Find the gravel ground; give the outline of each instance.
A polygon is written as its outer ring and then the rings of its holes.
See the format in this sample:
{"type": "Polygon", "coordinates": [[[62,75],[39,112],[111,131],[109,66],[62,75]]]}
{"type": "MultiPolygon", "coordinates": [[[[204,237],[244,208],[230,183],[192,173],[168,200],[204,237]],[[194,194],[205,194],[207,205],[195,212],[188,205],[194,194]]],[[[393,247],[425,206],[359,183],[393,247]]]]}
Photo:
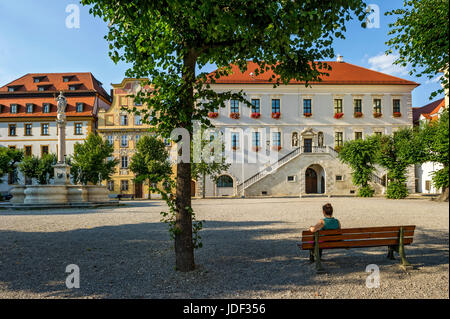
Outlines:
{"type": "Polygon", "coordinates": [[[167,226],[160,222],[160,213],[166,206],[160,201],[144,202],[128,202],[122,207],[87,210],[23,211],[0,210],[0,298],[449,298],[449,203],[438,203],[422,199],[395,200],[346,198],[268,198],[264,199],[210,199],[193,201],[198,218],[205,221],[202,239],[204,247],[196,251],[197,270],[189,273],[174,272],[173,245],[168,235],[167,226]],[[386,259],[386,247],[361,249],[324,251],[324,264],[327,274],[317,275],[308,261],[308,252],[299,250],[296,245],[302,230],[315,223],[321,218],[321,206],[327,201],[331,202],[343,227],[363,227],[413,224],[417,226],[413,244],[406,249],[408,260],[417,267],[408,273],[399,269],[398,262],[386,259]],[[70,263],[80,266],[80,289],[67,289],[65,285],[66,276],[65,269],[70,263]],[[380,270],[380,288],[366,288],[366,278],[370,275],[364,271],[369,264],[377,264],[380,270]]]}

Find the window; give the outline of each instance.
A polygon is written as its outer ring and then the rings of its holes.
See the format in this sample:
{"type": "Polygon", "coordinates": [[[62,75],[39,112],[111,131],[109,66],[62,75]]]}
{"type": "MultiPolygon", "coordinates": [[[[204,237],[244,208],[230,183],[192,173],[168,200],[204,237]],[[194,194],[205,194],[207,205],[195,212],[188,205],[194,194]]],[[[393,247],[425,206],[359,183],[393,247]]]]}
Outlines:
{"type": "Polygon", "coordinates": [[[258,132],[252,132],[252,146],[256,147],[259,146],[260,146],[260,133],[258,132]]]}
{"type": "Polygon", "coordinates": [[[135,143],[137,144],[139,140],[141,137],[140,135],[136,135],[135,138],[135,143]]]}
{"type": "Polygon", "coordinates": [[[75,135],[80,135],[84,134],[82,132],[82,123],[75,123],[75,135]]]}
{"type": "Polygon", "coordinates": [[[84,103],[76,103],[76,112],[80,113],[83,112],[84,107],[84,103]]]}
{"type": "Polygon", "coordinates": [[[40,83],[40,78],[39,77],[35,77],[34,79],[33,77],[33,82],[36,83],[40,83]]]}
{"type": "Polygon", "coordinates": [[[78,86],[79,85],[69,85],[69,89],[70,91],[74,91],[77,90],[78,86]]]}
{"type": "Polygon", "coordinates": [[[272,99],[272,113],[280,113],[280,99],[272,99]]]}
{"type": "Polygon", "coordinates": [[[122,156],[121,159],[121,168],[128,168],[128,156],[122,156]]]}
{"type": "Polygon", "coordinates": [[[63,78],[63,82],[66,83],[70,81],[72,77],[70,76],[64,76],[63,78]]]}
{"type": "Polygon", "coordinates": [[[8,148],[11,150],[15,150],[16,148],[16,146],[9,146],[8,148]]]}
{"type": "Polygon", "coordinates": [[[110,145],[114,145],[114,136],[109,135],[108,137],[107,135],[107,140],[110,145]]]}
{"type": "Polygon", "coordinates": [[[39,86],[38,89],[39,92],[45,91],[45,88],[47,87],[43,86],[39,86]]]}
{"type": "Polygon", "coordinates": [[[18,105],[16,104],[11,104],[10,107],[10,113],[16,114],[18,111],[18,105]]]}
{"type": "Polygon", "coordinates": [[[32,146],[24,146],[24,155],[27,156],[32,156],[32,146]]]}
{"type": "Polygon", "coordinates": [[[381,105],[381,99],[374,99],[373,102],[373,109],[374,113],[381,113],[382,109],[381,111],[382,106],[381,105]]]}
{"type": "Polygon", "coordinates": [[[47,145],[41,145],[41,157],[46,154],[49,154],[49,146],[47,145]]]}
{"type": "Polygon", "coordinates": [[[221,187],[219,188],[226,187],[233,187],[233,180],[230,176],[226,175],[221,175],[217,180],[217,187],[221,187]]]}
{"type": "Polygon", "coordinates": [[[343,181],[343,176],[341,175],[336,175],[336,181],[343,181]]]}
{"type": "Polygon", "coordinates": [[[375,136],[381,136],[383,133],[379,131],[375,132],[374,131],[375,136]]]}
{"type": "Polygon", "coordinates": [[[296,176],[295,175],[293,176],[288,176],[287,178],[287,182],[295,182],[296,180],[296,176]]]}
{"type": "Polygon", "coordinates": [[[355,140],[362,139],[362,132],[355,132],[355,140]]]}
{"type": "Polygon", "coordinates": [[[231,139],[232,149],[238,149],[239,147],[239,133],[235,132],[232,132],[231,135],[231,139]]]}
{"type": "Polygon", "coordinates": [[[129,187],[129,183],[128,180],[121,180],[121,185],[120,190],[123,191],[128,191],[129,187]]]}
{"type": "Polygon", "coordinates": [[[281,132],[272,132],[272,145],[277,147],[281,146],[281,132]]]}
{"type": "Polygon", "coordinates": [[[141,115],[135,115],[134,119],[135,125],[142,125],[142,119],[141,115]]]}
{"type": "Polygon", "coordinates": [[[237,100],[231,100],[230,103],[230,112],[233,113],[239,113],[239,101],[237,100]]]}
{"type": "Polygon", "coordinates": [[[119,125],[126,126],[128,125],[128,116],[126,115],[121,115],[121,121],[120,123],[122,123],[119,125]]]}
{"type": "Polygon", "coordinates": [[[393,102],[393,113],[399,113],[400,111],[400,99],[394,99],[393,102]]]}
{"type": "Polygon", "coordinates": [[[304,116],[306,114],[312,114],[311,99],[304,99],[303,102],[303,112],[304,116]]]}
{"type": "Polygon", "coordinates": [[[33,113],[33,104],[29,103],[27,103],[26,106],[26,113],[33,113]]]}
{"type": "Polygon", "coordinates": [[[362,113],[362,100],[360,99],[354,99],[354,113],[362,113]]]}
{"type": "Polygon", "coordinates": [[[16,126],[15,124],[12,124],[8,125],[9,136],[16,136],[16,126]]]}
{"type": "Polygon", "coordinates": [[[42,123],[41,126],[41,135],[49,135],[49,124],[47,123],[42,123]]]}
{"type": "Polygon", "coordinates": [[[128,147],[128,136],[126,135],[122,135],[121,138],[121,142],[120,146],[123,147],[128,147]]]}
{"type": "Polygon", "coordinates": [[[32,124],[24,124],[25,137],[26,136],[31,136],[32,134],[32,124]]]}
{"type": "Polygon", "coordinates": [[[339,146],[339,147],[343,145],[343,132],[335,132],[335,146],[339,146]]]}
{"type": "Polygon", "coordinates": [[[342,99],[334,99],[334,112],[335,114],[342,113],[343,113],[343,108],[342,99]]]}
{"type": "Polygon", "coordinates": [[[8,87],[8,92],[14,92],[15,90],[15,88],[13,87],[8,87]]]}
{"type": "Polygon", "coordinates": [[[426,180],[425,183],[425,190],[429,192],[430,190],[431,192],[431,182],[430,180],[426,180]]]}
{"type": "Polygon", "coordinates": [[[251,100],[252,108],[252,113],[260,113],[260,99],[253,99],[251,100]]]}
{"type": "Polygon", "coordinates": [[[114,186],[115,188],[114,182],[113,180],[109,180],[107,183],[107,187],[109,191],[114,191],[114,186]]]}
{"type": "Polygon", "coordinates": [[[44,103],[43,106],[43,113],[50,113],[50,104],[48,103],[44,103]]]}

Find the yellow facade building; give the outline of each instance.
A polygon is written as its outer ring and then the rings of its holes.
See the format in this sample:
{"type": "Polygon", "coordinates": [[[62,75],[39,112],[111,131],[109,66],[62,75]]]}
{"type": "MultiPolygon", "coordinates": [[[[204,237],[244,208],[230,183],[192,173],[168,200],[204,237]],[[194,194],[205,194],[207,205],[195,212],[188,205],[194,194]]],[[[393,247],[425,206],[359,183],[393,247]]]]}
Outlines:
{"type": "Polygon", "coordinates": [[[140,84],[139,80],[126,78],[119,84],[112,84],[113,90],[113,99],[111,107],[107,110],[101,110],[98,115],[98,125],[97,132],[101,136],[115,146],[113,156],[120,161],[111,180],[105,183],[112,194],[123,195],[133,198],[148,198],[148,190],[149,186],[145,183],[141,184],[134,182],[135,176],[129,168],[138,141],[140,137],[151,134],[149,131],[150,125],[142,123],[141,116],[122,110],[123,106],[131,110],[135,107],[139,110],[141,108],[146,108],[146,106],[136,104],[133,98],[128,96],[139,90],[140,84]]]}

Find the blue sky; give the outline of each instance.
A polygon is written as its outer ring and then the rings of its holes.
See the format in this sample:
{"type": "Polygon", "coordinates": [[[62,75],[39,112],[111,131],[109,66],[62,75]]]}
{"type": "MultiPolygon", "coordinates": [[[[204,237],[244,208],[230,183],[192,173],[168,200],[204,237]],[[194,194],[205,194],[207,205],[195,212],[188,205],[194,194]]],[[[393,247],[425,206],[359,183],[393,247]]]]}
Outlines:
{"type": "MultiPolygon", "coordinates": [[[[82,6],[75,0],[0,0],[0,87],[27,73],[64,72],[92,72],[98,80],[102,82],[108,93],[112,83],[121,83],[128,65],[122,63],[117,65],[112,62],[108,55],[108,45],[104,37],[107,32],[107,26],[105,22],[90,15],[87,8],[82,6]],[[80,10],[80,28],[66,28],[66,19],[72,12],[66,12],[66,7],[71,4],[77,4],[80,10]]],[[[385,44],[388,38],[387,34],[389,29],[388,25],[395,18],[383,16],[385,12],[402,6],[404,0],[394,0],[372,1],[368,0],[368,4],[377,4],[380,10],[380,23],[379,28],[361,29],[359,21],[352,21],[347,26],[346,39],[336,41],[334,45],[335,53],[343,55],[344,61],[417,82],[422,84],[413,91],[413,106],[422,106],[430,102],[429,97],[431,92],[440,88],[440,83],[424,78],[416,78],[408,75],[408,70],[392,65],[393,57],[383,55],[387,48],[385,44]]],[[[211,71],[215,68],[211,66],[205,71],[211,71]]]]}

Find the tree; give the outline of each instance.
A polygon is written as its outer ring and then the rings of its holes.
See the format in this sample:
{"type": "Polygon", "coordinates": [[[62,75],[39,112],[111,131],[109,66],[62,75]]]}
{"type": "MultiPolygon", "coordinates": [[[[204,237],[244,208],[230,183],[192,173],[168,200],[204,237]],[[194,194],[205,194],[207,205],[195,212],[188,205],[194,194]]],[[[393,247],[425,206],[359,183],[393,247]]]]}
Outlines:
{"type": "Polygon", "coordinates": [[[425,155],[423,162],[429,161],[442,164],[443,168],[434,172],[432,179],[434,186],[439,189],[442,188],[442,193],[437,200],[444,201],[449,201],[449,112],[446,108],[443,113],[442,112],[438,121],[431,121],[420,127],[419,138],[424,141],[425,155]]]}
{"type": "Polygon", "coordinates": [[[404,128],[390,135],[382,135],[379,139],[379,148],[377,156],[378,157],[377,162],[382,166],[388,170],[387,175],[388,183],[386,193],[386,198],[397,199],[408,197],[408,190],[406,184],[407,179],[406,174],[408,166],[419,163],[424,159],[424,147],[423,142],[412,128],[404,128]]]}
{"type": "Polygon", "coordinates": [[[449,88],[449,72],[448,68],[449,58],[449,21],[448,17],[449,9],[449,0],[404,0],[404,7],[386,13],[386,15],[398,15],[396,22],[389,24],[390,30],[388,34],[394,36],[385,43],[391,48],[385,54],[392,54],[393,50],[398,51],[399,56],[394,63],[404,67],[411,65],[410,75],[415,75],[419,77],[425,75],[430,79],[440,75],[444,71],[444,75],[440,79],[443,88],[431,94],[430,99],[449,88]]]}
{"type": "Polygon", "coordinates": [[[229,168],[231,164],[225,163],[223,137],[217,132],[209,132],[211,134],[210,139],[205,138],[205,135],[208,131],[201,127],[194,135],[193,143],[191,143],[191,155],[195,154],[195,152],[200,155],[198,160],[191,159],[191,170],[192,178],[196,180],[202,177],[202,197],[206,198],[206,176],[210,176],[215,183],[221,173],[229,168]]]}
{"type": "Polygon", "coordinates": [[[152,189],[154,189],[158,186],[153,187],[152,184],[158,185],[157,184],[169,178],[172,174],[172,169],[169,160],[169,155],[165,145],[162,141],[153,136],[142,136],[139,140],[136,147],[136,152],[131,159],[130,168],[131,171],[136,174],[135,181],[139,183],[145,180],[148,181],[149,188],[148,191],[148,197],[150,200],[152,189]]]}
{"type": "Polygon", "coordinates": [[[24,154],[22,150],[10,149],[11,148],[1,147],[0,150],[0,183],[2,183],[2,177],[6,174],[12,173],[15,174],[17,166],[17,164],[21,162],[23,159],[24,154]]]}
{"type": "MultiPolygon", "coordinates": [[[[274,86],[294,79],[308,83],[326,74],[330,67],[325,63],[311,62],[334,56],[332,45],[334,38],[344,38],[345,22],[352,18],[354,12],[361,22],[366,16],[365,5],[362,0],[311,1],[237,0],[230,1],[214,0],[137,0],[133,1],[119,0],[82,0],[83,5],[91,5],[90,13],[102,17],[110,28],[106,38],[110,44],[110,56],[114,62],[124,61],[132,65],[125,75],[135,78],[149,78],[154,88],[152,92],[142,90],[134,96],[149,106],[148,112],[144,112],[143,121],[152,125],[155,131],[167,138],[175,128],[186,130],[191,138],[193,130],[193,121],[199,121],[203,124],[210,125],[207,114],[219,107],[225,107],[224,101],[234,98],[251,105],[243,96],[241,92],[215,92],[208,85],[217,78],[230,73],[230,63],[237,64],[242,72],[247,69],[247,60],[253,60],[259,67],[253,72],[257,75],[270,69],[274,70],[274,86]],[[216,64],[218,71],[209,76],[205,73],[196,74],[196,69],[201,69],[208,63],[216,64]]],[[[182,159],[177,163],[176,194],[169,206],[175,209],[169,213],[175,214],[175,243],[176,269],[183,272],[195,270],[190,186],[191,180],[191,164],[182,159]]]]}
{"type": "Polygon", "coordinates": [[[115,167],[118,163],[118,159],[111,159],[114,150],[113,146],[107,141],[104,141],[100,136],[90,133],[84,142],[85,143],[76,143],[74,146],[74,152],[69,161],[71,166],[71,173],[74,183],[80,183],[84,185],[89,184],[87,183],[97,184],[104,180],[109,180],[114,171],[115,167]]]}
{"type": "Polygon", "coordinates": [[[352,170],[352,178],[353,184],[359,187],[358,196],[363,197],[372,197],[374,193],[374,189],[368,184],[372,177],[377,159],[377,153],[379,146],[378,140],[374,137],[369,137],[364,140],[360,139],[345,142],[338,155],[340,160],[350,166],[352,170]]]}
{"type": "Polygon", "coordinates": [[[41,158],[34,156],[25,156],[23,160],[19,165],[19,169],[23,175],[28,177],[37,179],[38,184],[42,185],[49,184],[50,180],[54,178],[54,170],[53,166],[56,162],[57,159],[55,154],[44,154],[41,158]]]}

